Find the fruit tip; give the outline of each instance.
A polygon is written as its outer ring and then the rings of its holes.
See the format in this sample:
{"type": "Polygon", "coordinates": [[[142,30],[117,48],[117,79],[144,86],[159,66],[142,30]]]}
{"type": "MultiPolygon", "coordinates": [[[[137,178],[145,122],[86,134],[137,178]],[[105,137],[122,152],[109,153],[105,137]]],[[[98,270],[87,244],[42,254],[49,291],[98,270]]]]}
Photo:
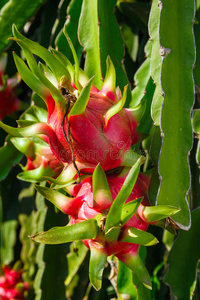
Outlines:
{"type": "MultiPolygon", "coordinates": [[[[38,242],[40,241],[36,241],[38,240],[36,238],[39,234],[35,234],[35,235],[30,236],[32,235],[28,235],[28,237],[36,242],[38,242]]],[[[40,234],[43,233],[44,232],[40,232],[40,234]]]]}
{"type": "Polygon", "coordinates": [[[30,236],[32,235],[28,235],[28,238],[32,239],[33,241],[35,236],[36,235],[30,236]]]}
{"type": "Polygon", "coordinates": [[[12,28],[12,32],[14,36],[16,34],[14,33],[18,31],[16,26],[13,22],[12,28]]]}

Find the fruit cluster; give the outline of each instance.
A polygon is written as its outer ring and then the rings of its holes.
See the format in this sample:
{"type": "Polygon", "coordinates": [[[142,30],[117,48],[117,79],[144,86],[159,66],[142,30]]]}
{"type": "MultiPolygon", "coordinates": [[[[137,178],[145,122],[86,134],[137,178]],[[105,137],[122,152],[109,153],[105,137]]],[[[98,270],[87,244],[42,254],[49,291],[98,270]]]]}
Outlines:
{"type": "Polygon", "coordinates": [[[26,57],[28,66],[14,53],[15,63],[22,78],[25,82],[34,92],[32,105],[22,116],[18,122],[19,128],[13,128],[2,123],[2,127],[13,136],[11,140],[18,150],[27,156],[27,164],[19,175],[20,179],[37,183],[45,180],[49,186],[36,185],[36,189],[59,209],[70,217],[69,224],[63,227],[56,227],[44,232],[32,236],[33,240],[41,243],[56,244],[82,240],[91,251],[89,271],[90,281],[97,290],[101,288],[101,283],[104,266],[108,256],[114,255],[125,264],[134,272],[147,288],[151,289],[151,282],[150,277],[138,253],[139,245],[151,246],[159,242],[154,236],[146,231],[149,224],[154,224],[158,221],[178,212],[176,208],[168,206],[152,206],[148,199],[148,190],[150,175],[141,173],[140,168],[146,158],[132,151],[132,146],[140,141],[140,135],[137,131],[137,127],[145,109],[144,102],[134,108],[124,108],[127,91],[127,86],[122,93],[116,85],[116,76],[114,66],[108,56],[107,63],[107,71],[100,90],[93,85],[93,78],[89,79],[84,71],[79,68],[76,55],[71,44],[75,65],[74,67],[64,55],[53,49],[52,53],[21,35],[14,26],[13,31],[14,39],[21,47],[26,57]],[[34,55],[40,56],[47,65],[37,64],[34,55]]]}

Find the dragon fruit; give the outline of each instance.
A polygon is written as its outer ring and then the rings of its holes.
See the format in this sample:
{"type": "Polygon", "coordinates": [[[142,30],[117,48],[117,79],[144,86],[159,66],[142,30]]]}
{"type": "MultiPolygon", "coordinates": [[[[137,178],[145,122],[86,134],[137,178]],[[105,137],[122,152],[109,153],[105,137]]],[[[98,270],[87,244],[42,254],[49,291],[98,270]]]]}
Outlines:
{"type": "Polygon", "coordinates": [[[7,55],[5,54],[1,56],[0,61],[0,120],[2,120],[5,116],[9,115],[18,110],[19,110],[20,106],[20,101],[17,97],[16,90],[16,86],[19,82],[19,75],[17,75],[11,78],[7,78],[7,75],[5,75],[5,70],[7,62],[7,55]]]}
{"type": "Polygon", "coordinates": [[[3,300],[17,299],[18,300],[25,300],[25,298],[24,294],[29,288],[29,287],[28,283],[22,281],[21,275],[22,273],[21,271],[17,271],[12,269],[8,266],[5,266],[3,269],[4,275],[2,276],[0,276],[0,299],[3,300]]]}
{"type": "MultiPolygon", "coordinates": [[[[111,199],[102,197],[99,202],[95,203],[93,198],[92,177],[88,177],[81,182],[81,184],[73,186],[70,190],[74,203],[76,203],[73,208],[72,208],[74,212],[70,213],[69,208],[63,211],[72,217],[70,219],[70,225],[75,224],[91,218],[96,218],[100,213],[101,217],[100,221],[101,231],[104,231],[104,223],[106,219],[106,215],[110,208],[113,202],[111,199]]],[[[126,201],[126,203],[138,199],[142,197],[143,199],[136,212],[121,228],[120,238],[123,240],[123,233],[126,232],[128,227],[133,227],[145,231],[147,230],[148,226],[147,220],[143,216],[143,206],[149,206],[150,204],[147,197],[147,190],[149,181],[148,177],[142,174],[139,174],[138,178],[130,195],[126,201]],[[144,186],[144,180],[146,183],[145,189],[141,189],[141,186],[144,186]]],[[[108,256],[113,254],[117,255],[121,255],[126,253],[133,249],[137,252],[138,244],[122,243],[118,239],[118,241],[114,243],[104,242],[104,249],[108,256]]],[[[110,190],[113,201],[114,200],[119,192],[128,174],[129,168],[125,168],[120,174],[107,176],[108,183],[110,190]]],[[[88,246],[92,242],[88,240],[83,242],[88,246]]],[[[100,242],[103,243],[102,237],[101,237],[100,242]]],[[[98,239],[92,243],[98,242],[98,239]]]]}
{"type": "MultiPolygon", "coordinates": [[[[144,108],[140,107],[136,109],[127,109],[123,108],[126,98],[126,87],[122,97],[120,91],[115,86],[116,77],[114,67],[110,59],[107,60],[107,73],[100,91],[94,86],[85,73],[76,66],[74,68],[64,56],[54,50],[54,55],[39,45],[22,36],[14,27],[14,35],[17,42],[22,48],[26,56],[30,70],[18,56],[14,54],[16,65],[22,78],[46,103],[48,112],[48,117],[47,122],[39,123],[22,128],[16,129],[15,136],[25,136],[40,135],[50,146],[53,153],[60,161],[68,166],[75,166],[75,173],[83,172],[92,173],[99,162],[105,171],[124,165],[131,166],[135,161],[135,155],[132,155],[131,146],[138,141],[139,136],[136,132],[138,121],[142,114],[144,108]],[[48,67],[41,65],[38,67],[31,51],[46,61],[48,67]]],[[[2,127],[13,135],[13,131],[7,126],[1,123],[2,127]]]]}
{"type": "Polygon", "coordinates": [[[106,175],[100,165],[97,166],[92,177],[88,176],[82,180],[79,184],[63,187],[64,190],[72,195],[68,197],[58,191],[44,187],[37,186],[36,189],[63,212],[70,216],[70,223],[65,227],[53,228],[49,231],[37,234],[32,237],[35,241],[45,243],[53,244],[82,239],[85,245],[91,250],[90,279],[96,289],[101,287],[101,278],[104,266],[107,256],[114,255],[128,266],[136,274],[146,287],[151,288],[151,282],[147,271],[138,254],[138,249],[139,245],[151,246],[158,242],[154,236],[146,232],[149,224],[153,224],[157,221],[177,212],[177,208],[165,206],[150,206],[147,194],[149,183],[149,177],[143,174],[139,174],[141,159],[139,159],[131,169],[127,167],[117,170],[113,173],[106,175]],[[95,261],[96,259],[101,266],[101,271],[95,261]]]}

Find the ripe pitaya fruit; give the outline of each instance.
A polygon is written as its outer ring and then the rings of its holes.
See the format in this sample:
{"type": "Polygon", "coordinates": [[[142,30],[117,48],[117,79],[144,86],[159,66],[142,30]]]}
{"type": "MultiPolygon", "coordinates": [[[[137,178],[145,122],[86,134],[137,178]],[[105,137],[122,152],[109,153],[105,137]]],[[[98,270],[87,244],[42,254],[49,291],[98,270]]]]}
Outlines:
{"type": "Polygon", "coordinates": [[[5,266],[3,269],[4,275],[2,276],[0,276],[0,299],[3,300],[17,299],[18,300],[25,300],[25,298],[24,294],[29,288],[29,287],[28,283],[22,281],[21,274],[22,276],[22,271],[17,271],[13,269],[12,270],[9,266],[5,266]]]}
{"type": "MultiPolygon", "coordinates": [[[[62,163],[66,163],[72,169],[71,174],[79,174],[80,170],[92,173],[99,162],[105,171],[124,165],[131,166],[135,160],[135,155],[132,154],[131,146],[138,141],[139,136],[136,132],[137,123],[143,109],[127,109],[123,108],[126,98],[126,87],[122,97],[119,89],[115,88],[116,77],[114,67],[109,57],[107,63],[107,73],[100,91],[92,85],[92,80],[88,79],[86,74],[75,65],[75,69],[63,55],[58,52],[54,51],[54,55],[39,45],[22,36],[14,26],[13,33],[17,42],[22,48],[26,56],[30,70],[16,54],[14,56],[17,67],[24,81],[45,101],[48,111],[48,117],[47,122],[16,129],[16,136],[23,136],[42,135],[44,140],[49,144],[53,153],[62,163]],[[31,51],[45,60],[48,66],[38,67],[31,51]]],[[[3,128],[12,134],[14,133],[9,127],[2,124],[3,128]]]]}
{"type": "Polygon", "coordinates": [[[177,212],[178,210],[172,207],[160,206],[154,207],[150,205],[147,196],[147,192],[149,183],[149,179],[146,175],[140,174],[138,175],[141,161],[140,158],[132,168],[124,168],[116,173],[106,175],[100,165],[97,166],[92,177],[90,176],[83,179],[82,183],[62,188],[72,195],[68,197],[55,190],[43,187],[36,187],[39,192],[62,211],[70,216],[70,222],[66,227],[54,228],[49,231],[38,234],[32,237],[35,241],[52,244],[61,243],[75,240],[82,239],[85,245],[91,250],[90,279],[96,289],[101,288],[101,278],[104,266],[107,256],[114,255],[126,264],[138,277],[143,282],[146,287],[151,288],[151,281],[142,261],[138,255],[138,249],[139,245],[144,245],[148,246],[156,244],[158,242],[156,238],[146,231],[150,222],[152,224],[157,221],[177,212]]]}
{"type": "Polygon", "coordinates": [[[7,55],[5,54],[1,56],[0,61],[0,120],[1,120],[6,116],[11,114],[15,111],[19,110],[20,108],[20,101],[17,97],[16,90],[16,86],[19,82],[20,78],[19,79],[19,75],[17,75],[11,78],[7,78],[7,75],[5,74],[5,70],[7,62],[7,55]]]}

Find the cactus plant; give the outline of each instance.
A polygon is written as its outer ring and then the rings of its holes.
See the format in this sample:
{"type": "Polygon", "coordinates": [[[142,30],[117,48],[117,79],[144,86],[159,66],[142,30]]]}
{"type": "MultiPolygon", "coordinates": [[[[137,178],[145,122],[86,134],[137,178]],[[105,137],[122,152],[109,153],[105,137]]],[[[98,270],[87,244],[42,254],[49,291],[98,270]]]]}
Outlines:
{"type": "MultiPolygon", "coordinates": [[[[41,300],[46,299],[72,300],[77,299],[113,299],[150,300],[198,298],[198,277],[199,244],[195,237],[199,234],[198,224],[200,187],[199,180],[199,70],[199,1],[179,0],[157,1],[89,0],[62,0],[59,4],[54,1],[35,1],[31,7],[27,0],[22,0],[17,8],[13,0],[0,3],[0,50],[6,50],[8,55],[3,54],[0,65],[2,70],[0,96],[12,91],[12,95],[7,98],[7,102],[13,100],[22,111],[21,117],[17,112],[7,119],[1,114],[0,163],[1,192],[0,205],[0,265],[12,265],[20,258],[23,264],[22,282],[32,282],[26,295],[13,295],[13,297],[41,300]],[[28,104],[25,111],[17,99],[15,88],[11,90],[11,79],[17,71],[21,77],[21,98],[28,104]],[[196,36],[196,67],[193,74],[195,51],[194,32],[196,36]],[[187,278],[183,277],[185,268],[189,270],[187,278]],[[5,60],[7,56],[8,61],[5,78],[5,60]],[[16,125],[13,119],[15,115],[19,117],[16,125]],[[24,155],[18,166],[11,169],[24,155]],[[36,17],[26,21],[35,12],[36,17]],[[10,48],[14,51],[12,60],[10,48]],[[10,49],[5,49],[9,43],[10,49]]],[[[4,112],[12,113],[14,107],[3,105],[4,112]]]]}

